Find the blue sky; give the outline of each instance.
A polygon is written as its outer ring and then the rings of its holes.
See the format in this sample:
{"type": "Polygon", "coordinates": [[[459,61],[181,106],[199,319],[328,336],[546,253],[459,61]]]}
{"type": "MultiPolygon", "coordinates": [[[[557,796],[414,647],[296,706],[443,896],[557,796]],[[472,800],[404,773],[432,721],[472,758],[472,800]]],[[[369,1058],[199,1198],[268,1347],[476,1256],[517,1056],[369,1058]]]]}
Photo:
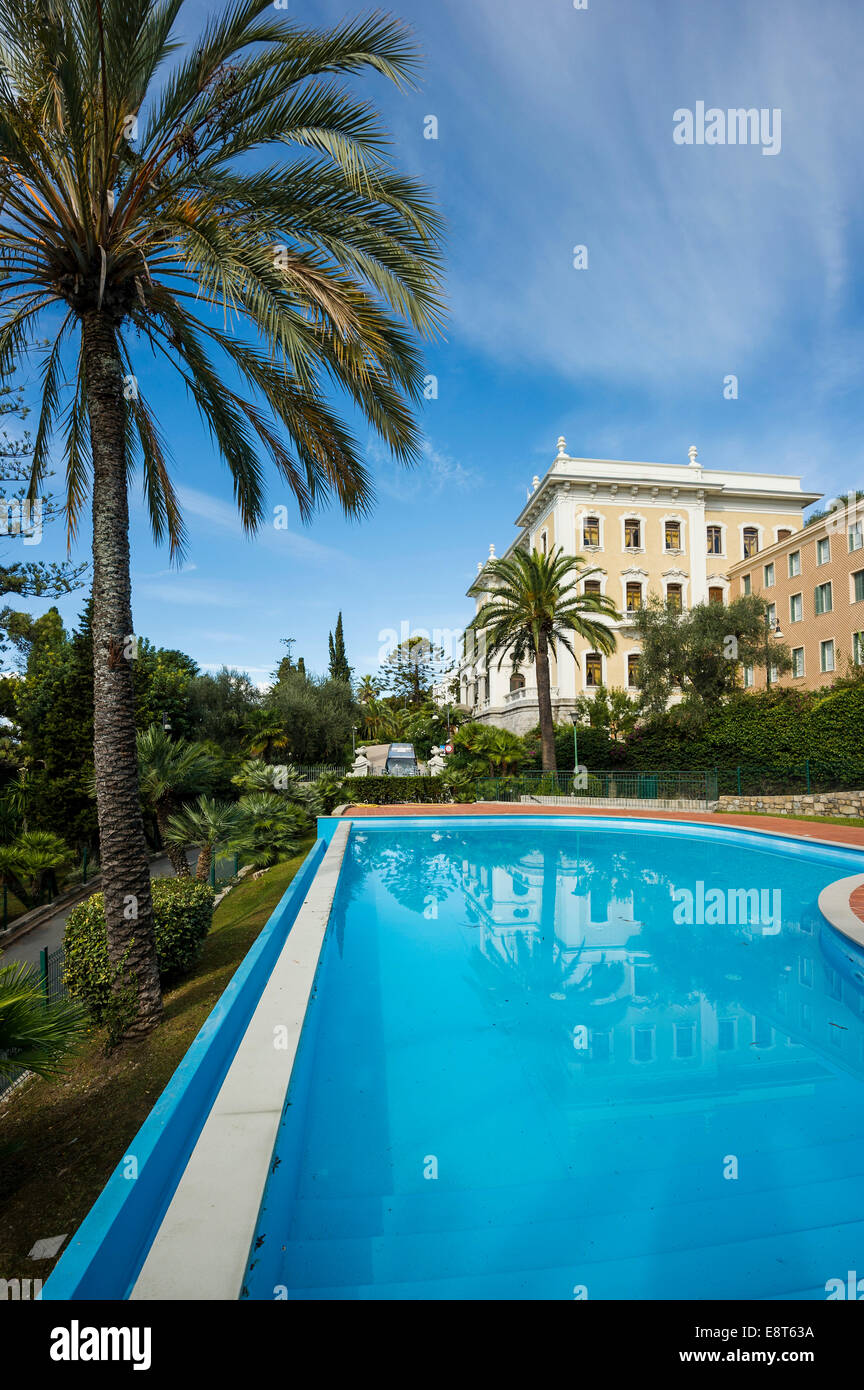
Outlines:
{"type": "MultiPolygon", "coordinates": [[[[379,500],[370,520],[347,523],[334,512],[245,540],[234,514],[230,482],[186,397],[167,375],[145,382],[171,444],[191,540],[186,568],[178,574],[150,540],[137,487],[132,500],[135,630],[161,645],[182,648],[207,669],[234,664],[263,682],[283,652],[278,639],[291,635],[312,670],[326,667],[327,633],[343,611],[349,659],[358,673],[376,669],[383,630],[459,629],[471,614],[464,592],[492,541],[505,548],[532,477],[548,468],[562,432],[573,455],[685,462],[692,443],[706,466],[801,473],[806,487],[833,493],[862,484],[862,259],[860,134],[864,97],[853,56],[864,48],[864,11],[852,0],[723,0],[592,0],[580,11],[568,0],[405,0],[391,8],[413,25],[425,57],[424,88],[404,96],[372,77],[353,84],[378,102],[395,134],[397,159],[435,191],[448,222],[446,340],[427,349],[428,371],[438,377],[438,398],[424,405],[425,461],[411,473],[394,466],[367,436],[379,500]],[[781,109],[782,146],[772,158],[753,146],[680,146],[673,141],[673,112],[705,106],[781,109]],[[588,269],[572,268],[575,245],[588,247],[588,269]],[[438,140],[423,139],[426,116],[438,117],[438,140]],[[738,399],[723,399],[727,375],[738,376],[738,399]]],[[[301,22],[324,25],[356,11],[341,3],[296,1],[290,12],[301,22]]],[[[27,558],[59,558],[66,549],[58,527],[27,558]]],[[[191,34],[211,10],[199,0],[188,0],[183,25],[191,34]]],[[[80,593],[59,604],[69,624],[84,604],[80,593]]],[[[270,508],[292,500],[271,476],[270,508]]],[[[89,536],[83,527],[75,557],[86,558],[89,536]]]]}

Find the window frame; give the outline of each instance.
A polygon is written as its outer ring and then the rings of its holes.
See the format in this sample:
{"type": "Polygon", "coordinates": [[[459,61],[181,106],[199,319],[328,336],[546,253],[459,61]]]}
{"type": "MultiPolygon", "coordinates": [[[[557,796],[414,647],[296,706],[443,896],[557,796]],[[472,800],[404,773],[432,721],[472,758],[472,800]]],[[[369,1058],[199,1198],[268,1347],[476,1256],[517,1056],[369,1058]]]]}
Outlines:
{"type": "Polygon", "coordinates": [[[603,657],[602,653],[594,652],[586,652],[584,659],[584,670],[583,681],[585,689],[597,689],[600,685],[604,684],[603,657]],[[589,679],[590,673],[596,664],[599,669],[599,679],[595,681],[589,679]]]}
{"type": "Polygon", "coordinates": [[[625,552],[632,551],[640,551],[644,550],[643,540],[644,536],[644,523],[641,518],[632,516],[628,517],[626,516],[622,518],[624,547],[625,552]],[[636,527],[637,533],[637,540],[635,544],[628,543],[628,528],[636,527]]]}
{"type": "Polygon", "coordinates": [[[741,528],[741,537],[742,559],[752,559],[759,554],[761,546],[760,528],[755,526],[748,525],[741,528]],[[750,540],[753,544],[753,548],[747,548],[750,540]]]}
{"type": "Polygon", "coordinates": [[[814,586],[814,616],[824,616],[833,613],[833,585],[830,580],[814,586]],[[827,591],[827,607],[825,604],[825,591],[827,591]]]}

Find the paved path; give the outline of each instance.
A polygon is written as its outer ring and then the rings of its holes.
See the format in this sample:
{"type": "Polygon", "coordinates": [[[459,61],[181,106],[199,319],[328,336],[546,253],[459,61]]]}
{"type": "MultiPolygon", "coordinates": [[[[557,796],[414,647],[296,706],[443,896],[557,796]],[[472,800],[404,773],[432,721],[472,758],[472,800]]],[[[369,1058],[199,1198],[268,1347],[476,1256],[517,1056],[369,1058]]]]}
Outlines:
{"type": "MultiPolygon", "coordinates": [[[[0,963],[7,964],[17,961],[38,965],[41,950],[46,947],[50,952],[62,944],[66,918],[77,904],[72,904],[59,909],[53,917],[9,945],[0,955],[0,963]]],[[[151,877],[165,877],[174,873],[167,856],[152,862],[151,867],[151,877]]],[[[188,850],[187,855],[191,866],[195,863],[198,851],[188,850]]]]}
{"type": "Polygon", "coordinates": [[[346,818],[365,816],[398,816],[533,815],[594,816],[701,822],[780,834],[791,838],[829,841],[864,850],[864,828],[828,823],[801,821],[788,817],[706,812],[649,810],[641,812],[637,808],[618,809],[488,802],[464,804],[402,804],[382,806],[355,806],[344,813],[346,818]]]}

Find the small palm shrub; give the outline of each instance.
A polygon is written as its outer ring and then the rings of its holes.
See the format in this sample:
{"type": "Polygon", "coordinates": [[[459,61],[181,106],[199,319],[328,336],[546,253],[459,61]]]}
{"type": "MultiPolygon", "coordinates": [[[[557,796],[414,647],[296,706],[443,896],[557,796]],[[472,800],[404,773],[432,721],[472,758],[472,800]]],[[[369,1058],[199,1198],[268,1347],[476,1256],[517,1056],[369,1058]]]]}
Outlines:
{"type": "Polygon", "coordinates": [[[38,972],[33,966],[18,961],[0,967],[0,1074],[13,1078],[28,1070],[47,1078],[63,1071],[67,1054],[74,1050],[83,1037],[86,1025],[86,1016],[80,1005],[65,999],[47,1004],[38,972]]]}
{"type": "MultiPolygon", "coordinates": [[[[196,962],[212,922],[214,893],[209,885],[186,878],[165,878],[152,880],[154,926],[160,978],[164,981],[176,978],[188,972],[196,962]]],[[[70,996],[82,1000],[96,1024],[104,1022],[112,1001],[112,984],[117,972],[108,957],[103,895],[98,892],[70,912],[65,925],[65,979],[70,996]]]]}
{"type": "Polygon", "coordinates": [[[293,803],[312,808],[316,806],[316,784],[305,781],[292,763],[269,764],[257,757],[243,762],[238,773],[230,780],[245,793],[272,792],[281,793],[284,799],[293,803]]]}
{"type": "Polygon", "coordinates": [[[310,829],[310,818],[305,809],[286,800],[283,793],[258,791],[250,793],[239,800],[238,808],[241,818],[241,828],[232,838],[232,846],[243,853],[248,862],[259,868],[269,867],[298,853],[301,839],[310,829]]]}
{"type": "Polygon", "coordinates": [[[314,784],[314,790],[321,814],[330,814],[337,804],[345,800],[343,785],[343,779],[329,774],[324,774],[318,778],[314,784]]]}

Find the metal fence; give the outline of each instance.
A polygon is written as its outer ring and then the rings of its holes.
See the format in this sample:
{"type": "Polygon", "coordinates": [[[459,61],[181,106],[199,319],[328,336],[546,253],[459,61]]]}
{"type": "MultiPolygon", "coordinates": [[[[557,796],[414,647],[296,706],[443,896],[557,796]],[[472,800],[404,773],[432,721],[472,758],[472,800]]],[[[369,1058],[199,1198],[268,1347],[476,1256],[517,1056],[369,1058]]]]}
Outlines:
{"type": "Polygon", "coordinates": [[[68,996],[64,975],[65,952],[64,946],[60,945],[53,952],[44,947],[40,952],[39,974],[41,987],[45,997],[46,1005],[68,996]]]}
{"type": "Polygon", "coordinates": [[[239,868],[239,855],[235,853],[224,854],[215,852],[211,860],[209,880],[211,886],[217,888],[229,882],[237,875],[239,868]]]}
{"type": "Polygon", "coordinates": [[[305,765],[292,764],[303,781],[316,781],[322,777],[332,777],[343,779],[349,775],[350,769],[345,767],[325,764],[305,765]]]}
{"type": "Polygon", "coordinates": [[[577,775],[572,772],[542,772],[524,773],[508,777],[483,779],[477,783],[477,798],[484,800],[532,804],[563,804],[586,805],[610,801],[623,806],[651,805],[676,809],[704,808],[717,799],[717,774],[715,769],[695,771],[677,771],[673,770],[626,772],[618,770],[593,771],[577,775]]]}
{"type": "Polygon", "coordinates": [[[808,759],[802,762],[785,764],[779,761],[770,765],[748,764],[717,769],[719,791],[721,795],[741,796],[756,795],[810,794],[846,790],[864,790],[864,762],[859,760],[831,761],[808,759]]]}

